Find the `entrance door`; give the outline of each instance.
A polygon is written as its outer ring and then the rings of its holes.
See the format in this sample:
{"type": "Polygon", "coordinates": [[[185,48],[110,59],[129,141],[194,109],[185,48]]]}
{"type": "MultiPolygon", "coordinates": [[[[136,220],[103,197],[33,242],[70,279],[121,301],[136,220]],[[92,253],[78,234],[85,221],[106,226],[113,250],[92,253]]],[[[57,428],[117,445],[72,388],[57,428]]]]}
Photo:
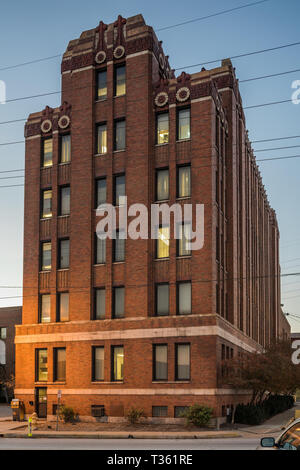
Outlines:
{"type": "Polygon", "coordinates": [[[42,387],[38,387],[37,389],[36,387],[36,411],[39,418],[46,418],[47,416],[47,388],[42,387]]]}

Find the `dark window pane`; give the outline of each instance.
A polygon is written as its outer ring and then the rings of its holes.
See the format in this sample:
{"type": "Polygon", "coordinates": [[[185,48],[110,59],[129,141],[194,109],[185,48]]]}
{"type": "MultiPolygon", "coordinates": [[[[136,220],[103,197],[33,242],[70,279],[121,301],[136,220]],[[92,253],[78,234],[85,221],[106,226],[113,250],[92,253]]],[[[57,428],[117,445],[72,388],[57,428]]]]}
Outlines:
{"type": "Polygon", "coordinates": [[[95,306],[95,319],[104,319],[105,317],[106,297],[105,293],[105,289],[96,289],[95,306]]]}
{"type": "Polygon", "coordinates": [[[166,406],[153,406],[152,409],[152,417],[167,417],[168,415],[168,407],[166,406]]]}
{"type": "Polygon", "coordinates": [[[154,375],[153,379],[156,380],[168,380],[168,352],[167,345],[155,345],[154,348],[154,375]]]}
{"type": "Polygon", "coordinates": [[[124,231],[116,231],[115,237],[116,235],[116,237],[113,241],[114,251],[113,249],[114,261],[117,262],[121,262],[125,260],[125,246],[124,231]]]}
{"type": "Polygon", "coordinates": [[[106,202],[106,195],[107,191],[106,178],[100,178],[102,179],[98,179],[96,183],[96,205],[97,207],[102,204],[105,204],[106,202]]]}
{"type": "Polygon", "coordinates": [[[44,270],[51,270],[51,242],[44,242],[46,243],[42,243],[42,264],[41,269],[44,270]]]}
{"type": "Polygon", "coordinates": [[[93,352],[94,356],[93,364],[94,366],[93,376],[93,380],[98,381],[104,380],[104,347],[95,347],[93,352]]]}
{"type": "Polygon", "coordinates": [[[169,141],[169,114],[167,113],[157,114],[157,144],[161,144],[170,142],[169,141]]]}
{"type": "Polygon", "coordinates": [[[106,261],[106,240],[104,237],[103,239],[98,237],[96,233],[96,264],[104,264],[106,261]]]}
{"type": "Polygon", "coordinates": [[[52,190],[46,190],[42,192],[42,218],[45,218],[52,217],[52,190]]]}
{"type": "Polygon", "coordinates": [[[61,149],[60,162],[63,163],[69,162],[71,159],[71,137],[68,133],[67,135],[63,135],[61,138],[61,149]]]}
{"type": "Polygon", "coordinates": [[[113,369],[112,380],[115,381],[123,380],[124,376],[124,349],[121,345],[117,347],[113,347],[112,349],[113,365],[113,369]]]}
{"type": "Polygon", "coordinates": [[[100,100],[105,100],[107,97],[107,71],[105,70],[98,72],[97,77],[97,99],[100,100]]]}
{"type": "Polygon", "coordinates": [[[125,64],[124,66],[120,66],[115,68],[115,96],[120,96],[125,94],[126,92],[126,69],[125,64]]]}
{"type": "Polygon", "coordinates": [[[190,345],[188,344],[177,344],[176,347],[176,379],[179,380],[189,380],[190,378],[190,345]]]}
{"type": "Polygon", "coordinates": [[[178,112],[178,140],[189,139],[190,137],[190,109],[183,109],[178,112]]]}
{"type": "Polygon", "coordinates": [[[51,139],[47,139],[43,141],[43,159],[42,163],[43,167],[45,167],[52,166],[53,162],[52,157],[53,159],[53,142],[52,137],[51,139]]]}
{"type": "Polygon", "coordinates": [[[59,321],[63,322],[64,321],[68,321],[69,319],[69,293],[60,293],[59,296],[59,321]]]}
{"type": "Polygon", "coordinates": [[[191,283],[189,282],[182,282],[184,283],[179,283],[178,288],[178,313],[181,314],[190,314],[191,312],[191,283]]]}
{"type": "Polygon", "coordinates": [[[169,313],[169,285],[167,284],[160,284],[156,286],[156,315],[161,315],[159,316],[168,315],[169,313]]]}
{"type": "Polygon", "coordinates": [[[159,202],[161,200],[165,200],[169,199],[169,171],[168,169],[164,169],[162,170],[157,170],[156,175],[156,186],[157,184],[156,191],[156,198],[159,202]]]}
{"type": "Polygon", "coordinates": [[[125,196],[125,175],[115,176],[115,192],[114,190],[115,198],[115,205],[118,206],[123,205],[125,202],[124,198],[125,196]]]}
{"type": "Polygon", "coordinates": [[[102,124],[97,126],[97,148],[96,150],[97,154],[103,154],[107,153],[107,128],[106,124],[102,124]]]}
{"type": "Polygon", "coordinates": [[[185,166],[183,167],[179,167],[178,170],[178,197],[190,197],[191,193],[191,177],[190,179],[191,171],[190,172],[191,168],[190,166],[185,166]]]}
{"type": "Polygon", "coordinates": [[[60,215],[64,216],[65,215],[69,215],[70,213],[70,188],[69,186],[67,187],[62,187],[60,193],[60,215]]]}
{"type": "Polygon", "coordinates": [[[54,380],[57,381],[65,381],[66,377],[66,349],[64,348],[58,348],[54,350],[54,358],[55,362],[54,366],[55,374],[54,380]]]}
{"type": "Polygon", "coordinates": [[[70,244],[69,240],[60,240],[60,249],[59,268],[61,269],[65,269],[69,267],[69,248],[70,244]]]}
{"type": "Polygon", "coordinates": [[[126,124],[125,120],[120,120],[122,121],[116,121],[115,124],[115,135],[114,150],[123,150],[125,149],[126,141],[126,124]]]}
{"type": "Polygon", "coordinates": [[[113,315],[115,318],[119,318],[124,317],[124,305],[125,295],[125,291],[124,287],[117,287],[115,288],[114,289],[114,308],[113,315]]]}
{"type": "Polygon", "coordinates": [[[182,418],[182,414],[186,411],[187,411],[188,407],[186,406],[175,406],[174,415],[175,418],[182,418]]]}

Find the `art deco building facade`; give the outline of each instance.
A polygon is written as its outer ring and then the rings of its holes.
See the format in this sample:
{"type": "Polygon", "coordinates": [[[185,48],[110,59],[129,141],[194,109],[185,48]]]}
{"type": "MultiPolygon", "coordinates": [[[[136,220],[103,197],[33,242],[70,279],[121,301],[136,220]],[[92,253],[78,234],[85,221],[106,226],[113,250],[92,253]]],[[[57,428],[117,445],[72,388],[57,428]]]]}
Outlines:
{"type": "Polygon", "coordinates": [[[222,385],[220,360],[245,351],[255,351],[280,335],[280,273],[278,251],[279,234],[275,213],[270,207],[247,135],[242,104],[235,73],[230,60],[224,60],[220,67],[191,74],[183,73],[176,77],[152,28],[146,25],[142,16],[138,15],[86,31],[78,39],[70,41],[62,61],[62,107],[31,114],[25,126],[26,148],[23,324],[17,327],[16,346],[16,396],[24,400],[27,414],[37,410],[40,416],[53,415],[57,401],[57,390],[62,390],[62,402],[72,407],[83,417],[96,416],[123,417],[130,406],[142,407],[147,417],[175,418],[184,407],[194,403],[202,403],[214,407],[215,415],[220,417],[226,406],[247,400],[247,396],[222,385]],[[112,203],[119,211],[125,195],[129,206],[138,202],[149,208],[153,203],[204,204],[204,245],[202,249],[190,251],[185,239],[175,241],[173,224],[157,227],[161,239],[124,239],[117,227],[116,239],[99,240],[96,235],[97,216],[95,210],[100,203],[112,203]]]}

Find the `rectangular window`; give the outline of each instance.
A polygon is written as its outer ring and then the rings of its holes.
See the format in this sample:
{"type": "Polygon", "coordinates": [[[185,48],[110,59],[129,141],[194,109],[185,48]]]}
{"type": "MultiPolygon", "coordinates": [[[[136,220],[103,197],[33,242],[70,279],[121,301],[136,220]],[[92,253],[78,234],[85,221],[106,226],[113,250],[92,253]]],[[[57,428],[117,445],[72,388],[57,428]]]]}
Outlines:
{"type": "Polygon", "coordinates": [[[190,138],[190,109],[188,108],[189,109],[184,109],[178,110],[177,115],[177,140],[191,139],[190,138]]]}
{"type": "Polygon", "coordinates": [[[177,168],[177,197],[179,198],[186,197],[190,197],[191,195],[191,167],[189,166],[181,166],[177,168]]]}
{"type": "Polygon", "coordinates": [[[119,175],[114,177],[114,205],[116,206],[120,206],[125,204],[125,198],[124,200],[125,194],[125,175],[119,175]]]}
{"type": "Polygon", "coordinates": [[[99,237],[96,233],[95,236],[95,263],[98,264],[104,264],[106,261],[106,238],[99,238],[99,237]]]}
{"type": "Polygon", "coordinates": [[[126,65],[123,65],[115,67],[115,81],[114,85],[115,91],[115,96],[120,96],[125,94],[126,92],[126,65]]]}
{"type": "Polygon", "coordinates": [[[97,90],[96,99],[99,100],[105,100],[107,97],[107,72],[106,70],[102,70],[97,73],[97,90]]]}
{"type": "Polygon", "coordinates": [[[57,321],[62,322],[69,321],[69,293],[63,292],[65,293],[59,293],[58,296],[58,314],[57,321]]]}
{"type": "Polygon", "coordinates": [[[168,143],[169,141],[169,113],[161,113],[156,115],[156,128],[157,132],[156,137],[156,142],[157,144],[161,144],[168,143]]]}
{"type": "Polygon", "coordinates": [[[122,381],[124,377],[124,350],[123,346],[113,346],[112,349],[112,381],[122,381]]]}
{"type": "Polygon", "coordinates": [[[48,139],[45,139],[43,142],[43,154],[42,165],[43,167],[47,167],[52,166],[53,162],[53,142],[52,138],[48,139]]]}
{"type": "Polygon", "coordinates": [[[166,284],[157,284],[156,287],[156,312],[155,312],[157,316],[165,316],[169,314],[169,284],[165,283],[166,284]]]}
{"type": "Polygon", "coordinates": [[[181,223],[177,225],[178,234],[176,235],[178,236],[177,241],[177,256],[187,256],[191,255],[191,231],[192,227],[190,222],[185,222],[187,223],[181,223]]]}
{"type": "Polygon", "coordinates": [[[1,327],[0,330],[0,339],[6,339],[7,337],[7,328],[5,327],[1,327]]]}
{"type": "Polygon", "coordinates": [[[191,282],[179,282],[177,287],[178,305],[178,314],[180,315],[191,314],[192,310],[191,293],[191,282]]]}
{"type": "Polygon", "coordinates": [[[47,218],[52,217],[52,190],[45,190],[43,191],[42,192],[42,214],[42,218],[47,218]]]}
{"type": "Polygon", "coordinates": [[[41,270],[43,271],[47,270],[51,270],[51,242],[43,242],[41,245],[41,270]]]}
{"type": "Polygon", "coordinates": [[[125,309],[124,308],[125,292],[125,288],[123,287],[115,287],[113,290],[113,317],[116,318],[120,318],[124,317],[124,313],[125,309]]]}
{"type": "Polygon", "coordinates": [[[126,145],[126,123],[125,119],[121,119],[123,120],[119,120],[115,121],[114,126],[114,149],[115,151],[124,150],[126,145]]]}
{"type": "Polygon", "coordinates": [[[175,379],[178,380],[190,380],[190,345],[188,344],[176,344],[175,347],[175,379]]]}
{"type": "Polygon", "coordinates": [[[47,353],[47,349],[36,349],[36,381],[47,381],[48,379],[48,362],[47,357],[48,357],[47,353]]]}
{"type": "Polygon", "coordinates": [[[70,243],[69,239],[61,239],[63,240],[59,240],[59,251],[58,268],[61,269],[65,269],[69,268],[70,243]]]}
{"type": "Polygon", "coordinates": [[[153,380],[168,380],[168,346],[166,345],[153,345],[153,380]]]}
{"type": "Polygon", "coordinates": [[[107,188],[106,179],[105,177],[96,180],[96,209],[99,205],[104,204],[105,204],[107,199],[107,188]]]}
{"type": "Polygon", "coordinates": [[[159,169],[161,170],[156,170],[156,199],[157,201],[168,200],[169,198],[169,170],[167,169],[159,169]]]}
{"type": "Polygon", "coordinates": [[[156,258],[159,259],[164,258],[168,258],[169,256],[169,248],[170,232],[170,227],[165,225],[157,228],[158,231],[156,243],[156,258]]]}
{"type": "Polygon", "coordinates": [[[106,306],[106,293],[105,288],[100,288],[95,290],[95,302],[94,319],[96,320],[103,319],[105,318],[106,306]]]}
{"type": "Polygon", "coordinates": [[[167,417],[168,415],[168,407],[166,406],[153,406],[152,409],[152,417],[167,417]]]}
{"type": "Polygon", "coordinates": [[[174,417],[176,418],[180,418],[184,417],[182,415],[186,410],[187,412],[188,407],[186,406],[175,406],[174,409],[174,417]]]}
{"type": "Polygon", "coordinates": [[[97,127],[96,138],[97,136],[96,145],[96,153],[99,154],[106,154],[107,152],[107,125],[105,124],[98,124],[97,127]]]}
{"type": "Polygon", "coordinates": [[[60,200],[59,215],[62,216],[69,215],[70,213],[70,186],[65,186],[60,188],[60,200]]]}
{"type": "Polygon", "coordinates": [[[71,138],[70,134],[66,134],[61,136],[60,149],[60,163],[65,163],[70,162],[71,158],[71,138]]]}
{"type": "Polygon", "coordinates": [[[104,347],[98,347],[98,346],[92,348],[92,381],[103,381],[104,379],[104,347]]]}
{"type": "Polygon", "coordinates": [[[65,381],[66,379],[66,348],[54,348],[53,353],[53,360],[54,370],[53,377],[54,381],[65,381]]]}
{"type": "Polygon", "coordinates": [[[50,309],[51,303],[50,298],[50,294],[42,294],[40,297],[40,309],[39,322],[42,323],[47,323],[51,321],[50,314],[50,309]]]}
{"type": "Polygon", "coordinates": [[[121,262],[125,261],[125,234],[124,230],[117,230],[115,233],[115,237],[113,240],[113,262],[121,262]]]}

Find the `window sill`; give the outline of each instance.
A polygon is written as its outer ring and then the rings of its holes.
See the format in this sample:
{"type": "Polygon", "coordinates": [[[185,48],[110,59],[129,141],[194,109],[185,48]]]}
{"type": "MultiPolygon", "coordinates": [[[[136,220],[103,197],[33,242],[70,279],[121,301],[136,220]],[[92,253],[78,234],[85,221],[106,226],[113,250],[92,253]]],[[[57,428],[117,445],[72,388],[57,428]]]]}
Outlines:
{"type": "Polygon", "coordinates": [[[116,153],[125,152],[126,151],[125,147],[124,149],[116,150],[113,151],[114,155],[116,153]]]}
{"type": "Polygon", "coordinates": [[[54,217],[52,215],[48,217],[42,217],[41,216],[40,221],[50,220],[54,217]]]}
{"type": "Polygon", "coordinates": [[[157,143],[156,142],[155,147],[159,147],[169,145],[169,142],[165,142],[167,143],[163,143],[159,144],[157,143]]]}
{"type": "Polygon", "coordinates": [[[124,264],[125,263],[125,259],[124,261],[113,261],[112,264],[115,265],[124,264]]]}
{"type": "Polygon", "coordinates": [[[96,263],[92,266],[104,266],[107,264],[105,263],[96,263]]]}
{"type": "Polygon", "coordinates": [[[59,219],[63,218],[67,218],[71,215],[70,214],[66,214],[64,215],[60,215],[56,218],[61,218],[59,219]]]}
{"type": "Polygon", "coordinates": [[[164,258],[155,258],[154,260],[155,262],[164,261],[169,261],[170,258],[168,257],[164,258]]]}
{"type": "Polygon", "coordinates": [[[106,98],[101,99],[97,99],[96,98],[95,103],[106,102],[107,102],[107,96],[106,98]]]}
{"type": "Polygon", "coordinates": [[[51,168],[53,168],[54,164],[53,166],[53,163],[50,165],[40,167],[40,170],[45,170],[51,168]]]}
{"type": "Polygon", "coordinates": [[[59,166],[68,165],[71,163],[71,159],[70,161],[65,162],[61,162],[57,165],[59,166]]]}
{"type": "Polygon", "coordinates": [[[183,256],[178,255],[177,257],[176,255],[176,259],[180,259],[178,260],[183,259],[191,259],[192,257],[192,255],[181,255],[183,256]]]}
{"type": "Polygon", "coordinates": [[[40,269],[39,274],[50,273],[51,273],[51,269],[46,269],[48,270],[44,269],[46,270],[41,270],[40,269]]]}
{"type": "Polygon", "coordinates": [[[176,143],[185,142],[191,141],[191,138],[187,138],[185,139],[180,139],[176,140],[176,143]]]}
{"type": "Polygon", "coordinates": [[[94,154],[94,157],[103,156],[108,154],[108,152],[104,152],[106,153],[98,153],[94,154]]]}
{"type": "Polygon", "coordinates": [[[115,99],[126,96],[126,93],[125,93],[121,95],[116,95],[112,97],[115,99]]]}
{"type": "Polygon", "coordinates": [[[161,204],[169,202],[169,199],[165,199],[163,200],[157,200],[153,203],[157,204],[161,204]]]}
{"type": "Polygon", "coordinates": [[[67,268],[58,268],[57,270],[58,272],[69,271],[70,268],[69,267],[67,268]]]}
{"type": "Polygon", "coordinates": [[[191,199],[191,196],[185,196],[181,197],[178,197],[175,199],[180,201],[183,200],[191,199]]]}
{"type": "Polygon", "coordinates": [[[152,381],[152,384],[186,384],[190,383],[190,380],[183,380],[173,381],[159,380],[155,380],[157,381],[152,381]]]}
{"type": "Polygon", "coordinates": [[[103,384],[107,385],[107,384],[111,385],[118,384],[116,385],[123,384],[124,384],[124,381],[92,381],[91,384],[98,385],[103,384]]]}

